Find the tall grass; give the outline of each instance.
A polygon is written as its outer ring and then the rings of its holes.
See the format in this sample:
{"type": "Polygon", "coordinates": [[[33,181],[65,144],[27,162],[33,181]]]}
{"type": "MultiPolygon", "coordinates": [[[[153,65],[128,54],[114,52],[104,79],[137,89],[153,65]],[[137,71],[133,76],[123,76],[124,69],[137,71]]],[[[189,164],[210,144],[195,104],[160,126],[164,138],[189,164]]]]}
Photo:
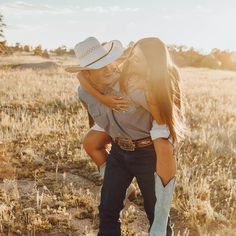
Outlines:
{"type": "MultiPolygon", "coordinates": [[[[86,189],[98,194],[99,188],[93,187],[102,183],[96,175],[96,166],[85,153],[81,146],[81,140],[88,127],[86,114],[78,100],[76,92],[78,84],[76,77],[66,73],[61,68],[54,70],[14,70],[8,69],[0,71],[0,175],[0,229],[1,234],[13,233],[17,234],[45,235],[45,232],[57,232],[62,235],[67,229],[74,235],[80,234],[79,228],[83,228],[87,235],[95,235],[98,220],[97,209],[98,200],[96,195],[90,194],[78,189],[86,189]],[[84,181],[76,187],[75,175],[84,177],[84,181]],[[31,182],[34,187],[28,190],[32,196],[23,190],[31,182]],[[75,222],[83,222],[78,226],[75,222]],[[54,174],[51,179],[49,173],[54,174]],[[69,173],[73,178],[68,178],[69,173]]],[[[190,128],[191,134],[185,141],[179,153],[178,160],[177,180],[171,212],[175,226],[175,235],[236,235],[236,103],[236,73],[227,71],[187,68],[181,69],[185,97],[187,124],[190,128]]],[[[123,211],[124,235],[137,235],[140,231],[137,212],[139,207],[134,204],[134,208],[129,208],[123,211]],[[130,227],[132,221],[137,227],[130,227]]]]}

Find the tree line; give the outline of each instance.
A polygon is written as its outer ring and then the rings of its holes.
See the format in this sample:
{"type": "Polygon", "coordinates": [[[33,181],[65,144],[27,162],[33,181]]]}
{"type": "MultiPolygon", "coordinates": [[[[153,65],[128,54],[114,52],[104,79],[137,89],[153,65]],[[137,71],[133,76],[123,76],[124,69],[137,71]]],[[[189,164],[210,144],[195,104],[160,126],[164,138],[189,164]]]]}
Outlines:
{"type": "MultiPolygon", "coordinates": [[[[231,51],[227,50],[222,50],[215,48],[207,55],[200,52],[192,47],[189,48],[183,45],[168,45],[168,48],[174,61],[178,66],[183,67],[204,67],[216,69],[236,70],[236,52],[231,51]]],[[[64,45],[52,50],[43,49],[41,45],[34,47],[27,45],[22,45],[19,43],[17,43],[13,46],[9,46],[4,38],[4,28],[7,26],[4,22],[2,14],[0,12],[0,55],[6,55],[13,54],[16,52],[20,52],[31,53],[32,55],[39,56],[46,58],[50,58],[51,55],[61,56],[68,55],[74,56],[74,49],[69,49],[64,45]]],[[[125,52],[127,54],[134,43],[135,42],[130,42],[125,52]]]]}

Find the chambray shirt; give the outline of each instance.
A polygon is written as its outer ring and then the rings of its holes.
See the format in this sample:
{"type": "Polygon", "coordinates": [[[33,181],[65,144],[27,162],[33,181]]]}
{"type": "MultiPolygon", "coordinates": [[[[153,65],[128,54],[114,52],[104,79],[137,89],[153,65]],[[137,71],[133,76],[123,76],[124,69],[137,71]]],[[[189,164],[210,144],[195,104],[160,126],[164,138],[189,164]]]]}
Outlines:
{"type": "MultiPolygon", "coordinates": [[[[144,90],[140,89],[136,89],[127,93],[127,95],[120,92],[118,79],[112,86],[107,88],[104,93],[107,94],[111,94],[119,96],[123,96],[125,99],[129,100],[131,104],[126,112],[120,111],[115,111],[111,109],[103,104],[93,96],[88,93],[85,89],[80,86],[78,87],[78,91],[79,99],[87,104],[88,108],[88,111],[93,118],[96,123],[101,127],[110,135],[113,140],[117,137],[121,137],[130,138],[133,140],[144,138],[150,135],[150,131],[152,127],[153,123],[153,118],[150,112],[145,95],[144,90]]],[[[162,125],[158,125],[161,129],[166,128],[162,125]]]]}

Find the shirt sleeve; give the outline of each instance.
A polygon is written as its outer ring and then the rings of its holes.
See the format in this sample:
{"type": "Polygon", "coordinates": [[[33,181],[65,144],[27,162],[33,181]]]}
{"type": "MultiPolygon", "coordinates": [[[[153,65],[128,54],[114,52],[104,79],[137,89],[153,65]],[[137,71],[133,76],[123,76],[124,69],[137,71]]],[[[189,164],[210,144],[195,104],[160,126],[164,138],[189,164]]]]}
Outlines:
{"type": "MultiPolygon", "coordinates": [[[[154,140],[158,138],[169,138],[170,134],[169,128],[167,124],[158,124],[153,118],[152,129],[151,128],[150,133],[152,140],[154,140]]],[[[131,99],[136,103],[140,105],[144,108],[149,112],[150,112],[150,109],[148,105],[144,90],[140,89],[135,89],[137,90],[132,91],[131,95],[131,99]]]]}
{"type": "Polygon", "coordinates": [[[84,102],[82,96],[83,91],[84,92],[83,88],[80,86],[78,86],[77,90],[77,94],[79,99],[84,102]]]}
{"type": "Polygon", "coordinates": [[[160,125],[155,121],[157,120],[153,120],[152,126],[152,130],[151,128],[150,133],[152,140],[154,140],[158,138],[169,138],[170,134],[169,128],[167,124],[160,124],[160,125]]]}

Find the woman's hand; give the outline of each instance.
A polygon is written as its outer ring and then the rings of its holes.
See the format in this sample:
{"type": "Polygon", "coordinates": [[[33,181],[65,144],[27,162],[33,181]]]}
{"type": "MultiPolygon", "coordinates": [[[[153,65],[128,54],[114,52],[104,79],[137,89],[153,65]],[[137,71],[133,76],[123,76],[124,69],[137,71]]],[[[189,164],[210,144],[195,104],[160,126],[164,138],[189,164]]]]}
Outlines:
{"type": "Polygon", "coordinates": [[[129,105],[129,101],[117,96],[109,94],[106,94],[105,96],[104,94],[101,100],[102,103],[110,108],[115,111],[126,111],[128,109],[129,105]]]}

